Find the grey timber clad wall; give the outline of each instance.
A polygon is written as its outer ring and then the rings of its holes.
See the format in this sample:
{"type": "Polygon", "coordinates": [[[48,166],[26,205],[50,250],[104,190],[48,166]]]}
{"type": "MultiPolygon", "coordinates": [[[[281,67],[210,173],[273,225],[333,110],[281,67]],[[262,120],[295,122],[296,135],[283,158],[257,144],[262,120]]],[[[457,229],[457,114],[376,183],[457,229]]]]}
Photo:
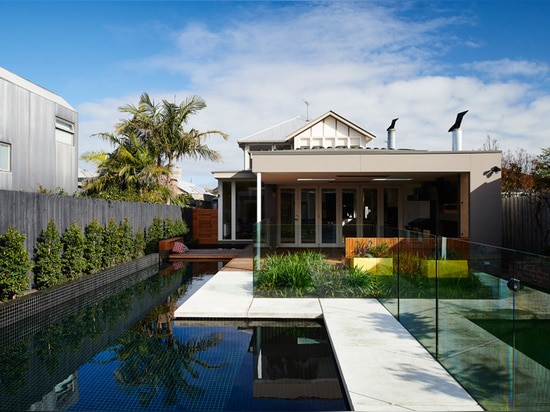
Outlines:
{"type": "Polygon", "coordinates": [[[161,205],[128,202],[108,201],[96,199],[13,191],[0,190],[0,234],[5,233],[11,225],[22,234],[26,235],[26,249],[32,256],[34,252],[34,245],[40,234],[46,227],[50,219],[55,220],[58,231],[62,234],[65,230],[74,220],[82,230],[89,223],[94,220],[104,225],[112,218],[119,224],[127,216],[134,231],[147,228],[155,217],[168,218],[175,220],[183,218],[181,208],[177,206],[161,205]]]}
{"type": "Polygon", "coordinates": [[[45,189],[53,191],[60,188],[71,194],[77,191],[78,169],[78,113],[58,96],[25,80],[13,75],[4,74],[6,78],[0,77],[0,142],[11,144],[11,171],[0,171],[0,189],[11,190],[36,191],[41,186],[45,189]],[[74,140],[73,145],[57,142],[55,138],[56,117],[74,124],[74,140]]]}

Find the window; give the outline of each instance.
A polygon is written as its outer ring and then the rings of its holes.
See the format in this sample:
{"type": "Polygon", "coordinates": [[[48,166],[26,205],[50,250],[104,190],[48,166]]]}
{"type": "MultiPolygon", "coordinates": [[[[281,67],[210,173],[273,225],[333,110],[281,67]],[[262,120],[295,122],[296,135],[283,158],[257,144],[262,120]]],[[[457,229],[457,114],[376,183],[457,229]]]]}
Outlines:
{"type": "Polygon", "coordinates": [[[236,239],[253,239],[253,227],[256,222],[257,189],[255,181],[237,181],[235,185],[235,199],[236,211],[235,209],[236,218],[235,225],[236,239]]]}
{"type": "Polygon", "coordinates": [[[56,141],[62,143],[70,145],[74,145],[74,124],[70,122],[57,118],[56,117],[55,133],[55,137],[56,141]]]}
{"type": "Polygon", "coordinates": [[[0,171],[10,171],[11,169],[11,145],[7,143],[0,142],[0,171]]]}

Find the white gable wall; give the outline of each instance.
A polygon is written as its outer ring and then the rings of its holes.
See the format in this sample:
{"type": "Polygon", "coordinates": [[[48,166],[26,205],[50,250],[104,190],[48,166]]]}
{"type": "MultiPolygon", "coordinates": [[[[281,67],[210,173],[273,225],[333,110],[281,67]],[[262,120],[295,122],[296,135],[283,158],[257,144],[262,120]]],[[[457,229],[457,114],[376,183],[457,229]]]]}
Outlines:
{"type": "Polygon", "coordinates": [[[294,148],[336,148],[341,147],[345,148],[360,147],[365,148],[368,141],[366,137],[348,125],[330,116],[315,124],[309,128],[298,134],[294,139],[294,148]]]}

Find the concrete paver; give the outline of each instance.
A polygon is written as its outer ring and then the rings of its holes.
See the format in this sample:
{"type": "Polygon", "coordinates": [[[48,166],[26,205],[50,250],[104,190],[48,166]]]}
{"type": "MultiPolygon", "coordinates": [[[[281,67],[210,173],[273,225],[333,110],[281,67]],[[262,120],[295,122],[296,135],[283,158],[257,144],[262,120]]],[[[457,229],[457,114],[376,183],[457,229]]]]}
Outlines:
{"type": "Polygon", "coordinates": [[[187,300],[186,302],[175,311],[175,318],[246,318],[253,299],[252,280],[252,272],[248,271],[220,271],[187,300]]]}
{"type": "Polygon", "coordinates": [[[447,372],[397,320],[375,299],[321,299],[324,320],[332,343],[351,403],[356,411],[384,411],[407,410],[432,411],[470,411],[483,410],[447,372]]]}
{"type": "Polygon", "coordinates": [[[298,318],[303,319],[323,318],[331,341],[353,411],[479,411],[483,410],[447,372],[376,299],[338,299],[294,298],[290,299],[254,298],[252,287],[252,271],[242,270],[221,270],[175,311],[175,319],[214,318],[232,318],[255,319],[261,318],[280,319],[298,318]]]}

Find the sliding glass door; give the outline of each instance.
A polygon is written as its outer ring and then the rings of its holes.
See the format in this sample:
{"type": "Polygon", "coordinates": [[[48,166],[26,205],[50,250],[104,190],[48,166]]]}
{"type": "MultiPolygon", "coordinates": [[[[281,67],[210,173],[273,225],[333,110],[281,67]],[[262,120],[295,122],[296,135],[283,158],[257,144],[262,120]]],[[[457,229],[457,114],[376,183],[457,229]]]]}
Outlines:
{"type": "Polygon", "coordinates": [[[300,245],[311,246],[311,244],[316,244],[316,214],[317,206],[316,201],[317,197],[315,188],[304,188],[300,190],[301,196],[300,202],[301,206],[300,215],[300,245]]]}
{"type": "Polygon", "coordinates": [[[337,209],[336,205],[337,193],[336,189],[321,189],[321,203],[320,207],[321,223],[321,245],[335,245],[337,241],[337,232],[338,228],[337,221],[337,209]]]}
{"type": "Polygon", "coordinates": [[[285,244],[295,244],[296,240],[295,236],[296,232],[296,212],[295,189],[291,188],[284,188],[280,190],[280,206],[279,210],[280,222],[279,229],[280,227],[280,243],[285,244]]]}
{"type": "Polygon", "coordinates": [[[318,186],[279,188],[279,241],[282,246],[323,247],[336,247],[343,246],[346,237],[365,237],[382,236],[378,229],[383,226],[398,227],[399,221],[399,200],[400,192],[398,188],[378,187],[347,187],[343,188],[318,186]]]}

